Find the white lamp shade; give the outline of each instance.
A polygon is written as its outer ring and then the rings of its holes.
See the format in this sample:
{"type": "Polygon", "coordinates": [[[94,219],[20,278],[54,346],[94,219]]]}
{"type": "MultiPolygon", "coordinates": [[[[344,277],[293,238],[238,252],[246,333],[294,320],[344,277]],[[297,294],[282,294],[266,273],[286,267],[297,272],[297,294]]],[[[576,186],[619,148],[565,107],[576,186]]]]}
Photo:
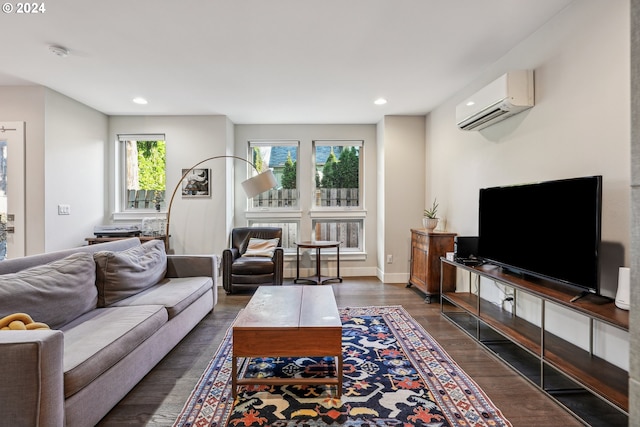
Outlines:
{"type": "Polygon", "coordinates": [[[252,198],[256,196],[277,186],[277,181],[271,169],[270,169],[242,182],[243,188],[248,198],[252,198]]]}

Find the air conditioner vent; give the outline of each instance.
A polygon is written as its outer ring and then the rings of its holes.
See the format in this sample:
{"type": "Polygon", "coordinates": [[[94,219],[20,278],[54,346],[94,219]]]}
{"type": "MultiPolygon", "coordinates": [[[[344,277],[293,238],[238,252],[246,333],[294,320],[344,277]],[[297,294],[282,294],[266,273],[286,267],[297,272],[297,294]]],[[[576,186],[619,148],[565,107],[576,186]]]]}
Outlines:
{"type": "Polygon", "coordinates": [[[492,82],[458,105],[456,109],[456,119],[458,127],[463,130],[480,130],[532,107],[534,103],[533,71],[529,70],[510,71],[492,82]]]}

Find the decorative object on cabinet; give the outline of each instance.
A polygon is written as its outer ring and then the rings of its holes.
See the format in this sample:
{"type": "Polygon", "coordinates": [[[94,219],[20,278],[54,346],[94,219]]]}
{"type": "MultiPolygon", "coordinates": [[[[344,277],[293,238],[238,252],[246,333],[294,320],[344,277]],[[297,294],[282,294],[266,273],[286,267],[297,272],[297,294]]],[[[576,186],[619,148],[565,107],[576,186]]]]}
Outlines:
{"type": "Polygon", "coordinates": [[[424,217],[423,220],[423,226],[426,230],[431,231],[432,231],[437,227],[439,220],[438,218],[430,218],[424,217]]]}
{"type": "Polygon", "coordinates": [[[616,308],[613,301],[590,293],[578,301],[570,302],[575,296],[574,290],[547,280],[524,277],[509,273],[497,265],[470,266],[441,258],[442,265],[452,267],[468,273],[469,284],[474,283],[467,291],[456,291],[455,280],[464,275],[453,275],[454,283],[448,282],[444,276],[441,283],[441,314],[493,353],[500,359],[555,400],[587,425],[626,426],[628,422],[629,401],[628,392],[628,372],[603,358],[597,351],[596,338],[604,328],[614,328],[628,333],[629,325],[629,312],[616,308]],[[587,344],[570,342],[565,333],[559,333],[558,325],[549,322],[549,317],[560,310],[585,318],[584,326],[588,331],[587,344]],[[486,299],[482,287],[493,282],[505,288],[505,298],[514,308],[510,310],[486,299]],[[527,316],[518,314],[519,301],[536,301],[535,305],[540,311],[536,316],[541,322],[527,320],[527,316]]]}
{"type": "Polygon", "coordinates": [[[447,252],[453,252],[454,248],[454,241],[455,233],[435,232],[422,229],[411,229],[411,248],[410,275],[407,287],[415,286],[426,295],[425,302],[430,303],[432,298],[440,293],[440,280],[441,274],[446,275],[447,281],[444,283],[450,283],[454,282],[455,276],[455,268],[447,266],[441,272],[440,258],[445,256],[447,252]]]}
{"type": "Polygon", "coordinates": [[[159,236],[164,234],[165,228],[165,219],[157,217],[146,217],[142,219],[141,227],[141,231],[143,236],[159,236]]]}
{"type": "Polygon", "coordinates": [[[434,199],[432,206],[428,209],[424,209],[423,218],[423,224],[424,228],[430,231],[435,229],[438,224],[439,218],[437,218],[437,212],[439,204],[437,203],[437,199],[434,199]]]}
{"type": "MultiPolygon", "coordinates": [[[[242,182],[242,186],[248,198],[252,198],[263,192],[269,190],[277,185],[277,181],[271,169],[261,172],[257,168],[254,164],[241,157],[230,155],[220,155],[206,158],[198,162],[187,169],[182,169],[183,174],[173,190],[167,209],[166,220],[166,230],[165,235],[170,237],[170,219],[173,202],[178,189],[183,188],[183,182],[192,171],[202,164],[211,160],[225,158],[241,160],[251,166],[258,174],[242,182]]],[[[170,242],[167,238],[166,243],[167,253],[169,250],[170,242]]]]}

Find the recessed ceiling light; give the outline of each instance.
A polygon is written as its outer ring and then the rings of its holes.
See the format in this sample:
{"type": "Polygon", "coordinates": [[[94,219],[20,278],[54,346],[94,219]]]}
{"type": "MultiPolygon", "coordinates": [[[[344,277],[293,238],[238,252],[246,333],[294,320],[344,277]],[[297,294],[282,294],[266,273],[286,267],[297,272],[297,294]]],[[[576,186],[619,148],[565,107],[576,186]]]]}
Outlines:
{"type": "Polygon", "coordinates": [[[50,47],[49,45],[49,50],[56,55],[60,57],[64,57],[68,56],[69,52],[66,48],[60,46],[52,45],[50,47]]]}
{"type": "Polygon", "coordinates": [[[148,102],[145,98],[139,97],[134,97],[132,101],[137,104],[141,105],[145,105],[149,103],[148,102]]]}
{"type": "Polygon", "coordinates": [[[466,104],[466,106],[471,106],[475,105],[475,102],[473,101],[468,101],[466,104]]]}
{"type": "Polygon", "coordinates": [[[374,101],[375,106],[376,105],[383,105],[387,103],[387,100],[384,98],[379,98],[374,101]]]}

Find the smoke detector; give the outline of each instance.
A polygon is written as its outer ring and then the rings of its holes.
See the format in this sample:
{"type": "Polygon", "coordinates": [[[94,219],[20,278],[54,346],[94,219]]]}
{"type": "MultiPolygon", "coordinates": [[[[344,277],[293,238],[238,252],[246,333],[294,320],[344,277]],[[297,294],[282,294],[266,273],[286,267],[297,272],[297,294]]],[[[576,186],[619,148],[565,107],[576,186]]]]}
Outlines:
{"type": "Polygon", "coordinates": [[[60,57],[64,57],[68,56],[69,52],[66,48],[60,46],[52,45],[50,47],[49,45],[49,50],[56,55],[60,57]]]}

